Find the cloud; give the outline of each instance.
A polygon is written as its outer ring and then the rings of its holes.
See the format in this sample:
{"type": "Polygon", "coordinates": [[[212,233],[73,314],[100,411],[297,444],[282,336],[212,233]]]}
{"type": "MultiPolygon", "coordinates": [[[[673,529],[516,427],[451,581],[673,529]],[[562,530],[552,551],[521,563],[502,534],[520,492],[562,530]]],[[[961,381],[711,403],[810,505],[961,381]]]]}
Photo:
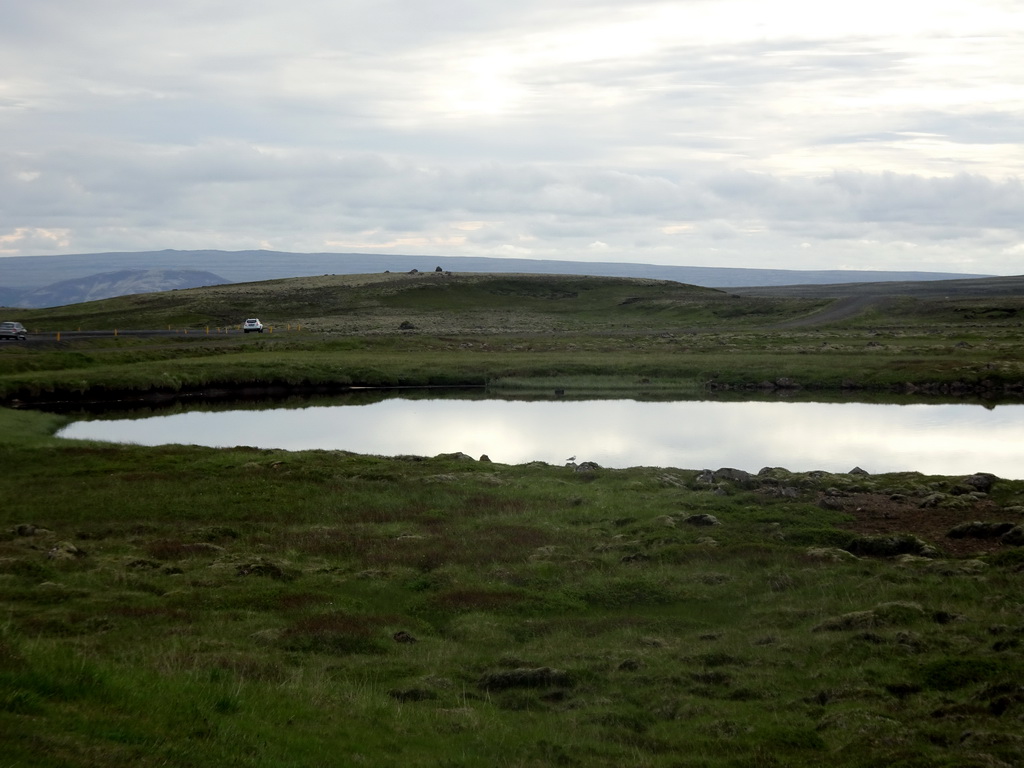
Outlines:
{"type": "Polygon", "coordinates": [[[68,230],[53,230],[18,228],[7,234],[0,233],[0,254],[7,255],[15,255],[27,248],[44,249],[64,248],[69,245],[68,230]]]}
{"type": "Polygon", "coordinates": [[[925,15],[873,0],[842,8],[785,0],[768,5],[750,0],[506,2],[454,0],[439,7],[410,0],[297,0],[291,4],[184,1],[170,5],[54,0],[0,9],[0,114],[7,140],[0,149],[0,241],[6,254],[175,247],[322,250],[335,243],[452,254],[518,253],[529,257],[592,258],[596,242],[611,259],[805,268],[885,263],[883,267],[1015,272],[1014,249],[1023,240],[1020,135],[1024,135],[1024,21],[1012,2],[937,0],[925,15]]]}
{"type": "Polygon", "coordinates": [[[737,171],[641,172],[547,164],[426,164],[378,155],[334,155],[317,151],[267,151],[246,145],[218,143],[196,147],[98,151],[37,158],[31,164],[6,158],[2,166],[10,192],[4,210],[39,222],[38,230],[64,232],[62,240],[15,239],[19,247],[73,245],[71,235],[100,238],[103,232],[135,232],[134,240],[143,239],[144,229],[192,232],[187,244],[172,234],[175,247],[197,247],[205,236],[247,247],[266,240],[292,249],[296,231],[311,233],[300,250],[340,246],[448,252],[450,248],[489,251],[512,241],[520,248],[525,237],[543,254],[583,258],[596,241],[634,261],[638,241],[678,248],[680,233],[694,245],[704,240],[792,238],[794,250],[811,238],[833,246],[835,241],[928,242],[964,241],[1002,231],[1004,249],[1020,236],[1024,191],[1018,180],[1002,181],[964,174],[949,178],[847,172],[806,179],[737,171]]]}

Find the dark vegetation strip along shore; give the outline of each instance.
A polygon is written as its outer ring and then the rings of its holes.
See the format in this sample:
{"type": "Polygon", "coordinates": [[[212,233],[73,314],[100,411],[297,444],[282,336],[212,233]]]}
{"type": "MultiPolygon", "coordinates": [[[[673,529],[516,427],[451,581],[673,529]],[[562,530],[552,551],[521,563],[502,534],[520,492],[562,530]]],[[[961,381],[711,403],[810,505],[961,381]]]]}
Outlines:
{"type": "MultiPolygon", "coordinates": [[[[1024,546],[1024,484],[979,472],[963,477],[802,471],[652,467],[615,470],[579,463],[503,465],[462,455],[378,457],[341,452],[124,446],[54,439],[63,415],[0,408],[0,735],[4,765],[17,766],[467,766],[1014,766],[1024,763],[1024,546]]],[[[23,320],[32,329],[130,323],[136,305],[139,327],[213,321],[199,308],[237,301],[228,314],[294,324],[304,331],[217,340],[90,340],[51,347],[0,345],[0,380],[4,393],[173,389],[208,382],[478,381],[525,390],[538,386],[682,387],[691,381],[733,386],[783,379],[840,387],[847,376],[865,386],[1021,380],[1018,300],[938,302],[896,299],[834,325],[775,332],[764,328],[822,308],[824,303],[761,303],[665,284],[501,281],[447,285],[395,275],[377,289],[333,283],[253,285],[214,299],[190,291],[53,310],[23,320]],[[331,294],[344,311],[314,315],[331,294]]]]}

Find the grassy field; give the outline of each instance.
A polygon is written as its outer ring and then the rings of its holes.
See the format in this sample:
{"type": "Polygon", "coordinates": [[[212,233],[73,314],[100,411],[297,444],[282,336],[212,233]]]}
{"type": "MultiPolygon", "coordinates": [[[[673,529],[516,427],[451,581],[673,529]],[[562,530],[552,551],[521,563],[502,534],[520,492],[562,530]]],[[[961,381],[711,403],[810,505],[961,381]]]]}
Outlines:
{"type": "Polygon", "coordinates": [[[140,295],[52,309],[26,310],[21,317],[38,340],[28,347],[5,346],[0,351],[0,402],[67,395],[101,398],[154,392],[169,393],[262,383],[293,387],[440,385],[486,385],[498,390],[530,380],[606,389],[613,383],[623,391],[642,397],[645,389],[718,391],[776,386],[822,392],[854,391],[987,397],[1024,397],[1024,351],[1020,345],[1024,300],[1016,296],[927,299],[889,296],[866,305],[856,315],[835,317],[832,298],[748,297],[662,281],[604,278],[426,273],[305,278],[140,295]],[[252,315],[260,315],[273,332],[246,336],[223,332],[252,315]],[[177,335],[141,339],[117,333],[132,329],[170,329],[177,335]],[[90,338],[57,338],[58,331],[97,331],[90,338]]]}
{"type": "MultiPolygon", "coordinates": [[[[834,474],[767,468],[756,474],[705,468],[502,465],[461,455],[381,457],[336,452],[109,445],[52,438],[66,416],[2,407],[0,418],[0,767],[107,766],[694,766],[1015,766],[1024,763],[1024,528],[1024,481],[972,476],[834,474]]],[[[338,281],[268,284],[187,291],[24,313],[30,331],[187,325],[192,334],[163,338],[101,337],[0,346],[0,386],[5,397],[171,391],[212,385],[470,383],[517,393],[597,387],[649,397],[681,390],[720,395],[782,378],[826,392],[917,390],[916,398],[1011,392],[1021,382],[1020,327],[1010,300],[886,301],[834,324],[777,329],[789,320],[828,310],[828,301],[741,299],[689,287],[639,281],[483,279],[459,287],[452,275],[338,281]],[[194,332],[256,314],[276,330],[258,337],[194,332]]]]}

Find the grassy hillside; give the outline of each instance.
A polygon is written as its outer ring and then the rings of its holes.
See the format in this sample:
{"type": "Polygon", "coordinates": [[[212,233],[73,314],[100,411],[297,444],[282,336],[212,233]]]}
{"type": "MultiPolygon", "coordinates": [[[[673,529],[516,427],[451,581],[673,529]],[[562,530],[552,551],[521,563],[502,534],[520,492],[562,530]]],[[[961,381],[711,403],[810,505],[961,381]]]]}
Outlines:
{"type": "Polygon", "coordinates": [[[784,317],[822,305],[822,300],[792,300],[738,299],[720,291],[665,281],[573,276],[454,274],[432,272],[298,278],[137,295],[50,309],[21,311],[22,322],[35,331],[223,326],[238,325],[245,317],[256,316],[274,325],[302,325],[313,330],[340,331],[394,331],[402,320],[428,325],[433,330],[542,331],[591,330],[626,327],[647,328],[713,323],[717,319],[784,317]]]}
{"type": "Polygon", "coordinates": [[[396,319],[419,320],[426,331],[554,332],[626,329],[649,331],[680,329],[766,328],[820,311],[842,298],[872,298],[872,313],[852,318],[852,325],[938,321],[954,323],[975,318],[1021,320],[1024,309],[1024,278],[819,285],[737,289],[727,292],[661,280],[567,275],[508,275],[425,272],[305,277],[143,294],[46,309],[17,311],[19,318],[34,331],[223,327],[238,326],[245,317],[256,316],[279,326],[300,325],[315,330],[347,332],[386,332],[396,330],[396,319]]]}
{"type": "Polygon", "coordinates": [[[303,278],[138,295],[26,313],[21,317],[36,339],[30,344],[0,346],[0,399],[52,397],[110,397],[268,384],[288,388],[458,384],[522,390],[613,390],[639,397],[676,390],[685,392],[799,387],[820,392],[910,393],[991,398],[1024,396],[1024,353],[1020,343],[1024,300],[1014,296],[930,300],[902,297],[859,299],[739,297],[719,291],[663,281],[598,277],[424,273],[303,278]],[[224,332],[250,316],[260,316],[271,332],[247,337],[224,332]],[[130,329],[172,329],[173,335],[140,338],[115,335],[130,329]],[[86,339],[66,332],[80,329],[96,333],[86,339]]]}
{"type": "Polygon", "coordinates": [[[902,296],[923,299],[941,299],[946,300],[991,298],[1024,296],[1024,276],[973,278],[951,280],[913,281],[897,280],[881,282],[851,282],[831,284],[799,285],[781,285],[729,288],[730,292],[738,295],[777,298],[819,298],[823,297],[836,298],[855,296],[902,296]]]}

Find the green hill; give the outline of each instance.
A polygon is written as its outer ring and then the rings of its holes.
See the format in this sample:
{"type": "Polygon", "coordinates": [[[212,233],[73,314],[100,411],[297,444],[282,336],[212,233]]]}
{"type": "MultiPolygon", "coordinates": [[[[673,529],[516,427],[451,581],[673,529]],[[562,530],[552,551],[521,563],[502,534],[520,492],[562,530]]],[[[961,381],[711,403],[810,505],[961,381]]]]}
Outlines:
{"type": "Polygon", "coordinates": [[[605,330],[628,326],[646,328],[669,325],[698,324],[758,315],[784,318],[793,312],[805,312],[823,302],[815,299],[789,299],[739,298],[718,290],[661,280],[567,275],[457,274],[436,272],[362,275],[328,275],[225,285],[125,296],[94,302],[20,312],[21,321],[36,331],[189,327],[238,325],[246,317],[257,316],[271,325],[300,325],[314,330],[358,332],[396,330],[400,324],[438,332],[485,331],[605,330]]]}

